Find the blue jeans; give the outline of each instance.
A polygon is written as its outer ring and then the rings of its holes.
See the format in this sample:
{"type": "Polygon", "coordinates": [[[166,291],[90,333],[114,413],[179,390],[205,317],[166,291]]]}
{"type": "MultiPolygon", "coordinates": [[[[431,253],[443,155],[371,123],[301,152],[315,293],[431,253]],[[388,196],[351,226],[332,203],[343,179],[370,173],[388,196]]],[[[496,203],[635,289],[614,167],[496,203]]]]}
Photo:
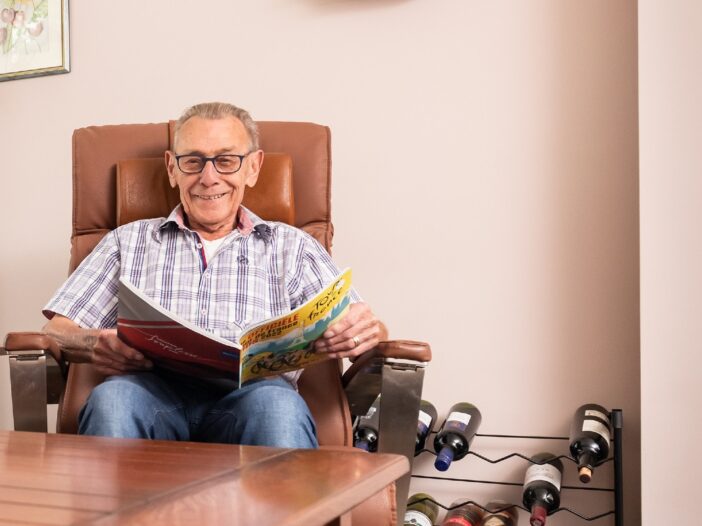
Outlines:
{"type": "Polygon", "coordinates": [[[79,433],[86,435],[208,442],[295,448],[314,448],[318,446],[314,421],[305,402],[292,386],[282,378],[266,379],[249,383],[238,389],[225,392],[193,379],[177,375],[144,372],[110,377],[93,390],[79,416],[79,433]]]}

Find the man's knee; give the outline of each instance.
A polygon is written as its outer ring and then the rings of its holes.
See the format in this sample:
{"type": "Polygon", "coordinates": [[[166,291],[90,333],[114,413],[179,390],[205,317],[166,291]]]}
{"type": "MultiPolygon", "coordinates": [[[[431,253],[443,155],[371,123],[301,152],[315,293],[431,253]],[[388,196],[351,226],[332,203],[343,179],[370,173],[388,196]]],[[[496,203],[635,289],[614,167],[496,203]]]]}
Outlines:
{"type": "Polygon", "coordinates": [[[141,375],[112,376],[94,388],[79,415],[79,434],[119,437],[168,439],[183,439],[182,434],[187,431],[174,417],[179,408],[173,405],[169,406],[157,397],[147,378],[141,375]]]}
{"type": "Polygon", "coordinates": [[[139,382],[131,377],[120,377],[114,376],[109,378],[94,388],[88,398],[82,412],[89,412],[102,414],[117,417],[122,414],[131,415],[133,412],[132,408],[135,407],[143,406],[144,399],[150,396],[148,389],[139,382]]]}
{"type": "Polygon", "coordinates": [[[309,409],[299,393],[283,380],[267,380],[245,387],[243,391],[235,395],[236,402],[229,408],[210,413],[212,427],[208,431],[213,432],[215,427],[226,427],[229,437],[226,441],[250,445],[264,445],[276,447],[291,447],[310,448],[317,447],[316,431],[314,422],[309,409]]]}
{"type": "Polygon", "coordinates": [[[277,380],[273,381],[267,380],[253,385],[251,391],[245,394],[242,398],[241,402],[246,411],[254,413],[259,412],[273,412],[289,414],[309,414],[309,410],[304,400],[295,389],[283,380],[277,380]]]}

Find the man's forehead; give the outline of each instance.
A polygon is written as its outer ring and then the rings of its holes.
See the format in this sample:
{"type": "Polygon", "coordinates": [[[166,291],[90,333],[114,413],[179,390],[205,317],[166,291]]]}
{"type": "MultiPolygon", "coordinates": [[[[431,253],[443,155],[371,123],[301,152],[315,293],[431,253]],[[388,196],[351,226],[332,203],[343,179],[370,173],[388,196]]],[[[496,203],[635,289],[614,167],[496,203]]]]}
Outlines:
{"type": "Polygon", "coordinates": [[[180,128],[174,137],[174,146],[179,149],[185,148],[192,149],[213,149],[248,148],[250,137],[243,123],[235,117],[231,116],[215,119],[208,119],[198,116],[194,116],[187,120],[180,128]]]}

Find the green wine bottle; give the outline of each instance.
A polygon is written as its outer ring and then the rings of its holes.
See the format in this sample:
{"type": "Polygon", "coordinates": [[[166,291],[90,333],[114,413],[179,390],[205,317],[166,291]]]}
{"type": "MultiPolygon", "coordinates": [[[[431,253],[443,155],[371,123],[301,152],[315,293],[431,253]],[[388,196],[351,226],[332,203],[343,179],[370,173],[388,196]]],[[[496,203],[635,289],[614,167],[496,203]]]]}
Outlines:
{"type": "Polygon", "coordinates": [[[594,404],[585,404],[576,410],[571,426],[570,437],[570,450],[572,458],[577,461],[579,470],[579,478],[581,482],[586,483],[590,482],[594,468],[607,459],[610,449],[611,426],[608,412],[604,407],[594,404]]]}
{"type": "Polygon", "coordinates": [[[437,519],[438,515],[438,505],[433,500],[431,496],[425,493],[416,493],[409,498],[404,518],[404,526],[433,526],[437,519]]]}
{"type": "Polygon", "coordinates": [[[503,501],[496,500],[494,501],[490,501],[485,507],[488,511],[484,516],[481,526],[518,526],[518,510],[516,506],[503,501]]]}
{"type": "Polygon", "coordinates": [[[536,464],[531,464],[526,470],[523,494],[523,504],[531,513],[530,526],[545,526],[547,516],[554,512],[560,506],[560,491],[563,469],[563,464],[557,456],[550,453],[540,453],[530,458],[536,464]]]}
{"type": "Polygon", "coordinates": [[[425,448],[426,440],[433,428],[434,423],[436,422],[437,414],[436,408],[429,402],[421,399],[417,427],[417,433],[415,447],[415,456],[417,455],[425,448]]]}
{"type": "Polygon", "coordinates": [[[354,433],[354,446],[369,452],[374,452],[377,450],[379,433],[379,418],[380,396],[378,396],[369,409],[366,415],[360,417],[354,433]]]}
{"type": "Polygon", "coordinates": [[[473,439],[481,422],[481,414],[477,407],[469,403],[461,402],[452,406],[446,419],[439,430],[434,441],[434,447],[437,454],[435,466],[439,471],[447,471],[452,461],[462,459],[468,452],[473,439]]]}

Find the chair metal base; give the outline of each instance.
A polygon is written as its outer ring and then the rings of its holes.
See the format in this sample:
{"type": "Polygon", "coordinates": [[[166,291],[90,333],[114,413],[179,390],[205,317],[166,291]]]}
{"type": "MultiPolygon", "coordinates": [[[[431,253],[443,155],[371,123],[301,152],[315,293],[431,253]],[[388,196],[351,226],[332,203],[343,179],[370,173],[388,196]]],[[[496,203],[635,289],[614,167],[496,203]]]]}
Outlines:
{"type": "Polygon", "coordinates": [[[15,431],[24,431],[47,432],[47,404],[57,404],[63,389],[63,379],[59,366],[53,358],[42,350],[29,350],[9,351],[0,347],[0,355],[7,355],[9,359],[10,378],[14,427],[15,431]]]}
{"type": "Polygon", "coordinates": [[[382,400],[379,407],[378,452],[401,454],[407,457],[410,464],[410,472],[396,482],[396,495],[398,524],[403,525],[411,477],[411,469],[414,457],[415,441],[424,374],[425,362],[377,357],[370,360],[345,388],[353,416],[365,415],[379,393],[382,400]]]}

